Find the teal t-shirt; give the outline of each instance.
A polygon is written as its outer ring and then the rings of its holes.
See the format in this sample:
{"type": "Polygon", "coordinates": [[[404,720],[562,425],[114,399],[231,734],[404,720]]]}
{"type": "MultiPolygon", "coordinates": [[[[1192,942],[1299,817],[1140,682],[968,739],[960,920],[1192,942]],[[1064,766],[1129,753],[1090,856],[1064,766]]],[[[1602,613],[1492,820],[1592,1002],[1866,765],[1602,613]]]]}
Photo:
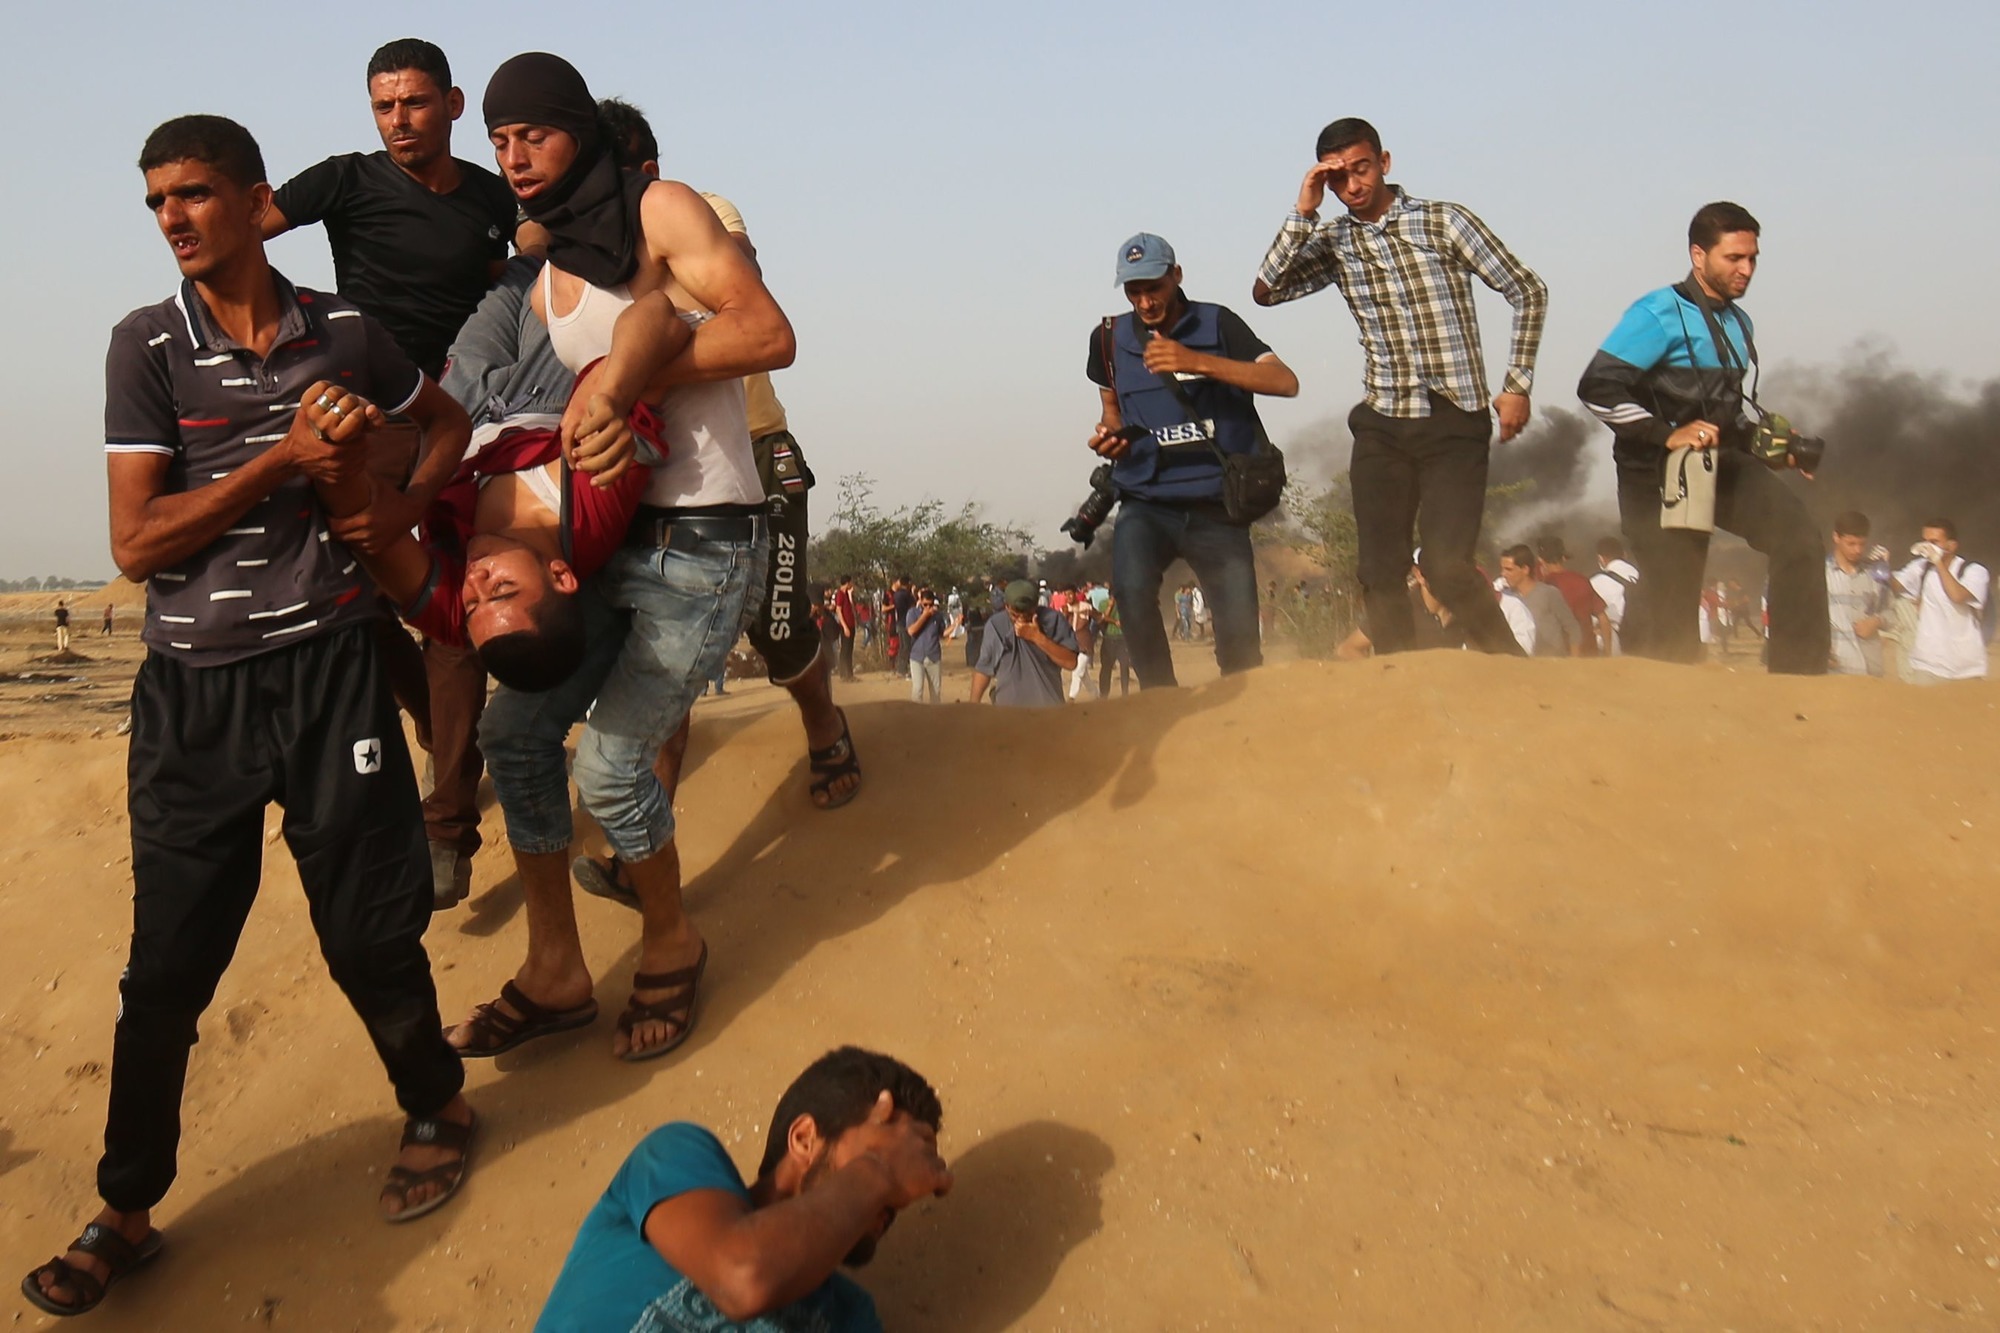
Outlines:
{"type": "Polygon", "coordinates": [[[743,1324],[729,1320],[643,1237],[644,1220],[657,1204],[692,1190],[727,1190],[748,1198],[748,1191],[723,1145],[706,1128],[679,1121],[651,1132],[632,1152],[586,1218],[534,1328],[541,1333],[883,1333],[872,1299],[857,1284],[837,1273],[801,1301],[743,1324]]]}

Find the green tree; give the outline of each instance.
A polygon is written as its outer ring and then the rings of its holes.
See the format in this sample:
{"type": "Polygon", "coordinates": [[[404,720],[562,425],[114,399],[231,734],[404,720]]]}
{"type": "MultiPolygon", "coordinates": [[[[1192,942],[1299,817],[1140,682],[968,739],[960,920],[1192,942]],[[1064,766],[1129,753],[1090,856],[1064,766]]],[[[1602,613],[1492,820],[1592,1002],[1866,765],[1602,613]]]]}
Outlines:
{"type": "Polygon", "coordinates": [[[943,591],[982,584],[991,575],[1023,569],[1030,538],[1024,530],[988,522],[972,501],[949,513],[941,501],[931,499],[885,511],[872,500],[873,480],[863,473],[842,478],[829,527],[812,543],[809,560],[822,579],[831,580],[851,572],[863,587],[879,587],[900,574],[943,591]]]}

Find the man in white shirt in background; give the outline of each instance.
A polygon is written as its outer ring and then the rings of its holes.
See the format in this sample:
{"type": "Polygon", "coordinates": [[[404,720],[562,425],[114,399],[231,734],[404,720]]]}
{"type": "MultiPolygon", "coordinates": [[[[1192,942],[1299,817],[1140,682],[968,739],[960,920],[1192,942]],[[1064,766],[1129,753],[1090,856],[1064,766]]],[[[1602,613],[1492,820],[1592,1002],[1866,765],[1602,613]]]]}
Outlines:
{"type": "Polygon", "coordinates": [[[1638,569],[1626,559],[1622,542],[1617,537],[1605,537],[1597,543],[1598,572],[1589,579],[1590,584],[1606,604],[1606,612],[1613,630],[1610,652],[1614,655],[1622,654],[1622,627],[1626,612],[1627,598],[1639,579],[1638,569]]]}
{"type": "Polygon", "coordinates": [[[1918,601],[1917,629],[1907,650],[1910,680],[1917,684],[1934,684],[1946,681],[1983,678],[1988,674],[1987,651],[1983,628],[1983,616],[1990,588],[1990,573],[1983,565],[1961,558],[1954,522],[1946,518],[1927,520],[1915,558],[1895,576],[1899,592],[1918,601]]]}

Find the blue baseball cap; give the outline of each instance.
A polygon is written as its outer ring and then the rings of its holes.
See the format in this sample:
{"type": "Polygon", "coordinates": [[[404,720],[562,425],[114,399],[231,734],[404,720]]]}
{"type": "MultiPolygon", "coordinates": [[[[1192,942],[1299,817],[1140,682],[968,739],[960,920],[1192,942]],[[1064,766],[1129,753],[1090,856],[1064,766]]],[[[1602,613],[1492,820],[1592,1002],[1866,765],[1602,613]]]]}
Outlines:
{"type": "Polygon", "coordinates": [[[1120,247],[1115,284],[1120,285],[1133,281],[1151,281],[1165,276],[1176,264],[1175,254],[1170,244],[1160,236],[1149,233],[1138,233],[1128,240],[1120,247]]]}

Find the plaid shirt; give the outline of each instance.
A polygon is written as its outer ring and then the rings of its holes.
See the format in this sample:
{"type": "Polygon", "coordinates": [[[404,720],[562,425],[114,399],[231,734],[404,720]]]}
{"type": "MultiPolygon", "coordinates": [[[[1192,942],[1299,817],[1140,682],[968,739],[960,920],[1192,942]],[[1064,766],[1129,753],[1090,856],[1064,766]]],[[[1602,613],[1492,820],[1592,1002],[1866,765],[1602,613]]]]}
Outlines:
{"type": "Polygon", "coordinates": [[[1504,297],[1515,310],[1504,391],[1528,395],[1546,312],[1547,288],[1540,278],[1512,255],[1479,218],[1458,204],[1412,198],[1394,186],[1394,201],[1378,222],[1364,223],[1346,214],[1324,224],[1294,211],[1285,221],[1257,275],[1269,289],[1271,304],[1295,299],[1338,284],[1356,320],[1367,359],[1364,381],[1367,406],[1388,417],[1419,418],[1430,415],[1429,391],[1437,391],[1464,410],[1478,412],[1489,405],[1470,279],[1473,275],[1504,297]]]}

